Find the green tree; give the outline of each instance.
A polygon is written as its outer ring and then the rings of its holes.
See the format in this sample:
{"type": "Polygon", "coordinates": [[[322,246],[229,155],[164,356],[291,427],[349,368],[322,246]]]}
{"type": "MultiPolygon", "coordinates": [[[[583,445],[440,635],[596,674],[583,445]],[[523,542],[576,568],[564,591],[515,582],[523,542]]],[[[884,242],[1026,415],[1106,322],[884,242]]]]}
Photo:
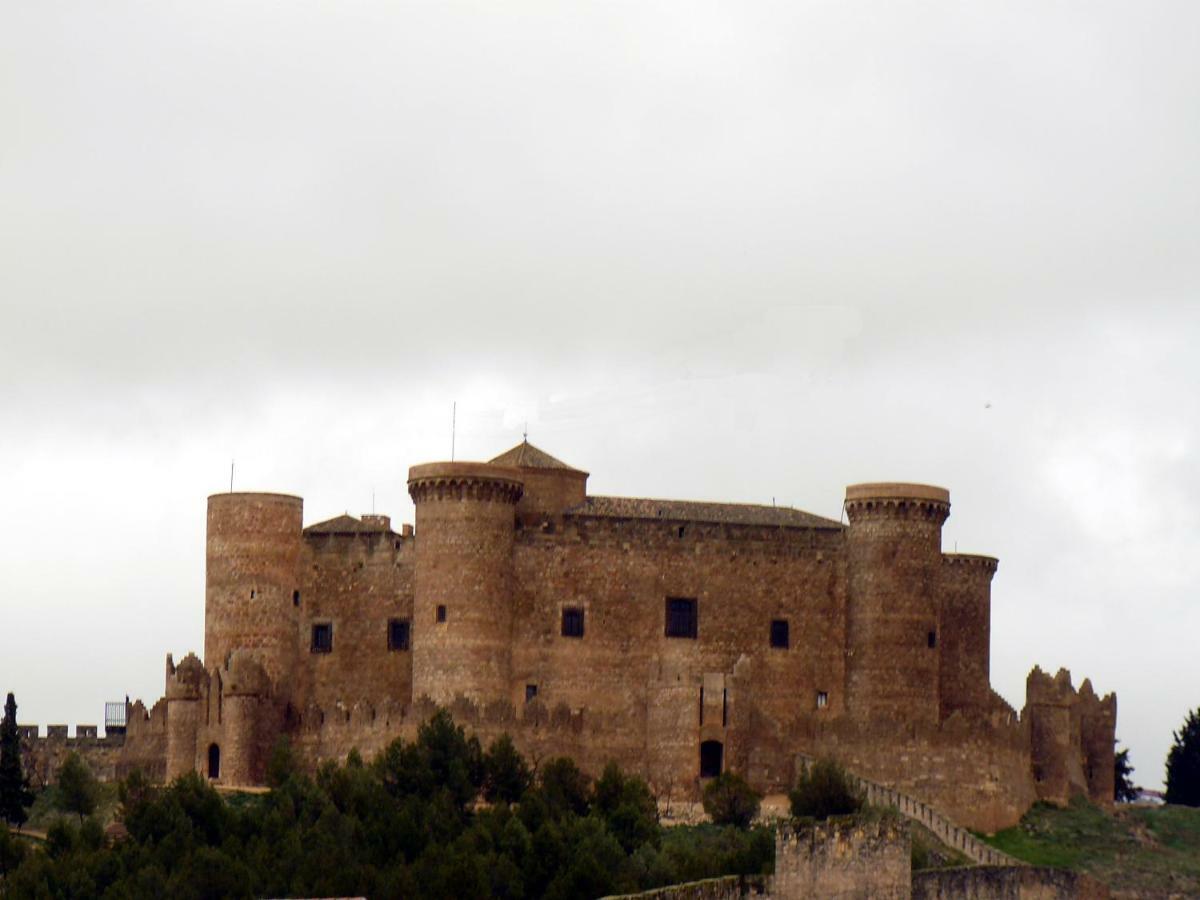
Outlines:
{"type": "Polygon", "coordinates": [[[71,752],[66,757],[60,769],[58,777],[58,805],[62,810],[78,814],[81,825],[85,816],[91,815],[96,809],[98,788],[96,780],[85,762],[76,752],[71,752]]]}
{"type": "Polygon", "coordinates": [[[731,772],[724,772],[708,783],[704,790],[702,800],[704,808],[716,825],[732,825],[741,829],[747,829],[759,811],[761,798],[741,777],[731,772]]]}
{"type": "Polygon", "coordinates": [[[566,815],[586,816],[589,809],[589,779],[569,757],[558,757],[549,760],[543,765],[539,774],[540,793],[551,815],[557,818],[566,815]]]}
{"type": "Polygon", "coordinates": [[[14,824],[19,828],[28,818],[27,811],[33,802],[33,793],[22,770],[19,733],[17,727],[16,713],[17,707],[13,693],[8,692],[3,719],[0,723],[0,816],[6,823],[14,824]]]}
{"type": "Polygon", "coordinates": [[[1127,747],[1114,755],[1114,800],[1118,802],[1131,802],[1137,799],[1140,789],[1132,782],[1132,774],[1134,769],[1129,760],[1129,751],[1127,747]]]}
{"type": "Polygon", "coordinates": [[[1200,806],[1200,709],[1189,712],[1181,730],[1173,733],[1174,743],[1169,752],[1166,763],[1166,792],[1165,799],[1167,803],[1191,806],[1200,806]]]}
{"type": "Polygon", "coordinates": [[[484,796],[490,802],[501,802],[518,803],[532,781],[531,772],[525,760],[517,750],[508,734],[504,734],[490,745],[483,758],[484,780],[483,784],[484,796]]]}
{"type": "Polygon", "coordinates": [[[646,782],[635,775],[625,775],[614,762],[609,762],[599,779],[594,783],[592,797],[592,810],[601,816],[610,832],[618,841],[625,853],[631,853],[643,844],[658,845],[659,830],[657,804],[646,782]]]}
{"type": "Polygon", "coordinates": [[[789,794],[792,815],[796,817],[808,817],[823,819],[836,815],[846,815],[856,813],[862,806],[864,801],[860,792],[855,789],[845,770],[835,760],[821,759],[806,767],[801,773],[796,786],[789,794]]]}

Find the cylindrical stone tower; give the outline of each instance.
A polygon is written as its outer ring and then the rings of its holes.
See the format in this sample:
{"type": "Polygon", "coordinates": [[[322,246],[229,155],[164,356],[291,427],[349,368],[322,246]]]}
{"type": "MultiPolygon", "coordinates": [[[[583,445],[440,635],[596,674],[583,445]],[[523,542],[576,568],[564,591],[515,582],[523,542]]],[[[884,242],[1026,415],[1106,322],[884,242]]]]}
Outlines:
{"type": "Polygon", "coordinates": [[[409,491],[415,505],[416,549],[412,635],[413,698],[425,696],[444,705],[460,694],[480,704],[510,698],[513,560],[515,508],[523,489],[517,470],[483,463],[442,463],[419,465],[409,469],[409,491]]]}
{"type": "Polygon", "coordinates": [[[988,710],[990,702],[990,587],[998,562],[994,557],[963,554],[945,554],[943,558],[941,603],[939,629],[941,715],[943,719],[956,711],[981,712],[988,710]]]}
{"type": "Polygon", "coordinates": [[[166,666],[166,685],[165,694],[167,705],[166,752],[165,774],[168,781],[195,770],[197,766],[197,744],[200,719],[202,691],[208,676],[199,660],[191,653],[176,667],[168,654],[166,666]]]}
{"type": "Polygon", "coordinates": [[[228,493],[209,496],[208,505],[206,557],[205,664],[208,668],[224,667],[232,650],[250,650],[273,682],[276,693],[285,696],[296,660],[298,641],[298,612],[293,599],[298,588],[303,543],[302,530],[303,501],[299,497],[262,493],[228,493]]]}
{"type": "Polygon", "coordinates": [[[223,719],[224,742],[221,751],[222,781],[232,785],[248,785],[261,783],[265,771],[266,757],[277,731],[277,723],[267,714],[270,707],[266,698],[269,688],[264,670],[248,651],[233,651],[230,664],[224,674],[223,719]]]}
{"type": "Polygon", "coordinates": [[[849,523],[847,531],[847,715],[875,726],[886,722],[896,726],[936,724],[939,717],[938,593],[942,563],[941,528],[951,509],[947,490],[925,485],[886,483],[848,486],[845,507],[849,523]]]}

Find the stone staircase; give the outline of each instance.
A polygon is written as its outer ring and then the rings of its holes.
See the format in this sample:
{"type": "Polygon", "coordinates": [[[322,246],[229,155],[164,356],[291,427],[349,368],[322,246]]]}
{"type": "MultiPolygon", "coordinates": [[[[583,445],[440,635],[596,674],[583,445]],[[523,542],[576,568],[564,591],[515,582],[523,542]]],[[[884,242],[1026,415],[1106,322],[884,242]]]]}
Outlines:
{"type": "MultiPolygon", "coordinates": [[[[846,772],[852,783],[862,791],[868,805],[893,807],[906,817],[924,826],[946,845],[960,852],[979,865],[1004,866],[1020,866],[1026,864],[983,842],[968,830],[957,825],[946,816],[924,802],[894,789],[854,774],[846,772]]],[[[816,759],[802,754],[796,754],[797,767],[811,765],[816,759]]]]}

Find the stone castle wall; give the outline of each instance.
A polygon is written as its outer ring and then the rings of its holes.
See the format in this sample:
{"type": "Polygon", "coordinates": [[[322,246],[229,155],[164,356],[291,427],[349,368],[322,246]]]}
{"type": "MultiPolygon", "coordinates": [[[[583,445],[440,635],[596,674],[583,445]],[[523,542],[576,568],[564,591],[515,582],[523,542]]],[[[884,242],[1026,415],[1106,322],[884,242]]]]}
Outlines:
{"type": "Polygon", "coordinates": [[[187,771],[217,772],[225,784],[260,781],[272,744],[286,733],[305,762],[376,752],[396,737],[412,737],[436,701],[486,741],[507,731],[530,756],[570,755],[596,774],[609,759],[644,775],[661,794],[696,797],[706,769],[737,770],[761,790],[784,790],[794,781],[796,753],[831,754],[865,777],[901,788],[978,828],[1011,825],[1035,797],[1061,800],[1080,787],[1097,799],[1110,789],[1115,700],[1031,676],[1029,701],[1021,717],[994,695],[989,684],[991,558],[941,553],[941,527],[950,507],[946,490],[917,485],[869,484],[847,489],[848,525],[789,509],[587,496],[586,475],[525,444],[489,463],[432,463],[409,471],[418,527],[393,531],[387,516],[340,517],[302,529],[302,500],[281,495],[225,494],[209,498],[205,658],[168,664],[166,701],[148,712],[139,706],[121,765],[143,763],[168,777],[187,771]],[[694,611],[693,633],[667,634],[671,603],[694,611]]]}

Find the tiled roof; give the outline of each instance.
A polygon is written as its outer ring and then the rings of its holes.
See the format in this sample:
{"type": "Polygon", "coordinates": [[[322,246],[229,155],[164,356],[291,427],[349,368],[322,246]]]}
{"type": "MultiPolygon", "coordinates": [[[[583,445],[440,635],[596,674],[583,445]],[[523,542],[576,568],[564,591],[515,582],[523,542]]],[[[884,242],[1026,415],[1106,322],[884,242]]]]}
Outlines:
{"type": "Polygon", "coordinates": [[[582,503],[569,510],[568,515],[613,518],[647,519],[756,525],[802,528],[839,529],[843,527],[839,522],[789,507],[639,498],[590,496],[582,503]]]}
{"type": "Polygon", "coordinates": [[[489,461],[492,464],[523,468],[556,469],[570,471],[578,471],[531,444],[526,440],[489,461]]]}
{"type": "Polygon", "coordinates": [[[342,534],[375,533],[387,530],[383,525],[369,522],[365,522],[348,514],[344,514],[328,520],[308,526],[304,530],[304,534],[342,534]]]}

